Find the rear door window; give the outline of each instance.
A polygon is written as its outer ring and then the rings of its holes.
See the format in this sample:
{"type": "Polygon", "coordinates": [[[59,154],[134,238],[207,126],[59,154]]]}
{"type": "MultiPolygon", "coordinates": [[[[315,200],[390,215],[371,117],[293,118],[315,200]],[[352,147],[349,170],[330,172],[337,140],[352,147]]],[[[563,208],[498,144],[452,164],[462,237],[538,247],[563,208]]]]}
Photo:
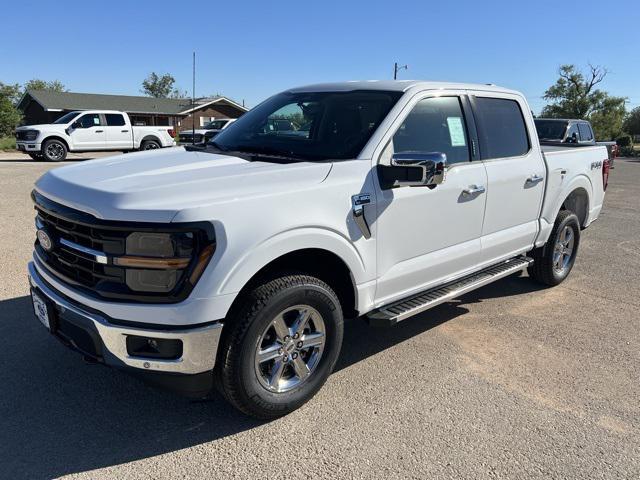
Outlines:
{"type": "Polygon", "coordinates": [[[394,153],[410,152],[423,153],[444,153],[449,164],[471,161],[470,160],[468,135],[459,97],[434,97],[420,100],[406,118],[394,135],[393,140],[394,153]]]}
{"type": "Polygon", "coordinates": [[[590,125],[586,123],[578,123],[578,128],[580,136],[580,140],[583,141],[589,141],[593,140],[593,136],[590,125]]]}
{"type": "Polygon", "coordinates": [[[125,124],[124,116],[121,114],[105,114],[107,126],[124,126],[125,124]]]}
{"type": "Polygon", "coordinates": [[[475,97],[475,113],[480,144],[483,159],[495,159],[522,156],[530,150],[530,143],[524,118],[518,102],[514,100],[497,98],[475,97]]]}

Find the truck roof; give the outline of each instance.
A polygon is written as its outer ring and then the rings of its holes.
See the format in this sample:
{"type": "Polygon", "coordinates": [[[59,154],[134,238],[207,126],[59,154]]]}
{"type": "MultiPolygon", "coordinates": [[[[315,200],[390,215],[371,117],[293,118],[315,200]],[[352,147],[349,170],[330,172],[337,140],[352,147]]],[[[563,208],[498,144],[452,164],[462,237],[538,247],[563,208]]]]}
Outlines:
{"type": "Polygon", "coordinates": [[[351,81],[313,84],[290,89],[286,90],[290,92],[342,91],[365,90],[398,91],[404,92],[415,87],[419,87],[422,89],[451,89],[476,90],[502,92],[519,94],[519,92],[491,84],[482,84],[430,81],[417,80],[364,80],[360,81],[351,81]]]}

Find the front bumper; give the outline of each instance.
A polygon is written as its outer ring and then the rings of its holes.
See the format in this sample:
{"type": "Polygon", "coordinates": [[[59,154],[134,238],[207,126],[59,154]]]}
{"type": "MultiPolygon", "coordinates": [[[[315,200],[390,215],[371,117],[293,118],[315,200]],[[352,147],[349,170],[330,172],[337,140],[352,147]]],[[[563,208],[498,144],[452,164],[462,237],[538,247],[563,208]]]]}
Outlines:
{"type": "Polygon", "coordinates": [[[16,141],[16,149],[25,153],[39,153],[41,150],[41,143],[36,142],[22,141],[16,141]]]}
{"type": "Polygon", "coordinates": [[[30,286],[41,296],[45,297],[53,307],[61,325],[60,331],[53,331],[65,344],[98,361],[110,366],[143,372],[151,372],[181,375],[194,375],[211,372],[215,366],[216,356],[222,328],[221,322],[190,328],[180,326],[178,330],[170,329],[119,325],[100,312],[86,308],[79,304],[71,301],[55,290],[41,277],[32,261],[28,266],[30,286]],[[176,359],[163,359],[135,356],[128,354],[126,341],[128,336],[146,337],[160,339],[180,340],[182,344],[182,355],[176,359]]]}

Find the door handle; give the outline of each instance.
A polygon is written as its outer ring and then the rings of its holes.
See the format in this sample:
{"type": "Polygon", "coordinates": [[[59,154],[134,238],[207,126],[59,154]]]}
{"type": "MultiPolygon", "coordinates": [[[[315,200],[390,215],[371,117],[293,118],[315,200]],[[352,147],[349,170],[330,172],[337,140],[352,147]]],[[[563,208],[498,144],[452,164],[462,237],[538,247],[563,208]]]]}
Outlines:
{"type": "Polygon", "coordinates": [[[121,130],[121,133],[125,133],[129,132],[129,130],[121,130]]]}
{"type": "Polygon", "coordinates": [[[526,184],[532,185],[535,184],[544,180],[544,177],[541,176],[536,174],[534,174],[526,179],[526,184]]]}
{"type": "Polygon", "coordinates": [[[95,133],[102,133],[105,131],[101,130],[96,130],[95,133]]]}
{"type": "Polygon", "coordinates": [[[463,197],[468,197],[472,195],[485,193],[486,190],[484,186],[480,185],[473,185],[463,190],[462,193],[463,197]]]}

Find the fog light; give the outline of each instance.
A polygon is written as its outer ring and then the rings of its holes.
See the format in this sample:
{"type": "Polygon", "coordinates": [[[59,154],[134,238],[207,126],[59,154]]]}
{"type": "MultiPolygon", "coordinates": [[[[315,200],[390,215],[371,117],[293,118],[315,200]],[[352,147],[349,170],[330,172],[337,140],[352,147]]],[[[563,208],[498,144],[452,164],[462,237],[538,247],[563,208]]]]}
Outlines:
{"type": "Polygon", "coordinates": [[[183,351],[183,345],[181,340],[177,339],[165,339],[137,336],[127,336],[126,341],[127,353],[131,356],[171,360],[181,358],[183,351]]]}

